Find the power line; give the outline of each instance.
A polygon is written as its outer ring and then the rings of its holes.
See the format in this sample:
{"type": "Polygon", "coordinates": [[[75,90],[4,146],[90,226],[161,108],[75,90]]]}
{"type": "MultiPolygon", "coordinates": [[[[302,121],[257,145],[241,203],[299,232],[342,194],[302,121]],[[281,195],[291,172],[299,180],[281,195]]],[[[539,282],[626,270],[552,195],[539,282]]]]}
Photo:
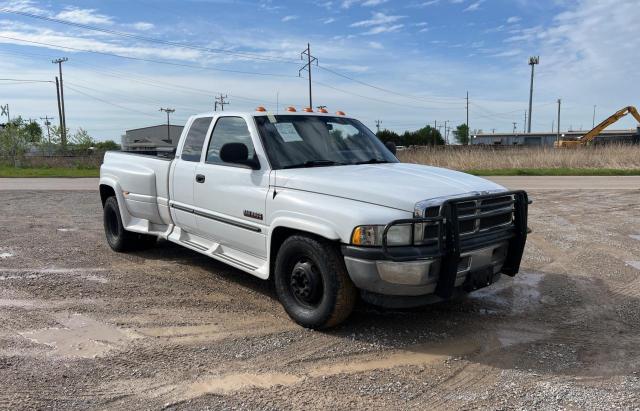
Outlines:
{"type": "Polygon", "coordinates": [[[324,66],[319,66],[319,68],[323,70],[357,83],[377,90],[407,98],[423,102],[429,102],[433,103],[436,102],[440,104],[450,99],[449,104],[453,104],[457,100],[463,100],[461,99],[452,98],[446,97],[431,97],[428,99],[410,95],[403,93],[398,92],[377,86],[357,79],[353,77],[347,75],[328,68],[324,66]],[[436,101],[439,99],[440,101],[436,101]]]}
{"type": "Polygon", "coordinates": [[[56,23],[119,36],[158,44],[169,45],[180,48],[184,48],[202,51],[217,54],[224,54],[256,60],[294,64],[295,60],[286,58],[269,56],[264,56],[252,53],[241,52],[237,52],[229,50],[213,48],[158,39],[110,29],[102,28],[85,24],[77,23],[16,10],[6,9],[0,9],[0,12],[9,13],[56,23]]]}
{"type": "Polygon", "coordinates": [[[53,44],[49,43],[23,39],[7,36],[0,35],[0,38],[2,38],[50,47],[54,49],[64,49],[73,51],[90,53],[114,57],[136,61],[141,61],[172,66],[192,68],[200,70],[208,70],[234,73],[241,74],[276,77],[295,78],[295,76],[283,74],[272,73],[252,72],[228,69],[224,69],[207,66],[199,66],[182,63],[171,62],[162,60],[149,59],[140,57],[127,56],[115,53],[92,50],[53,44]]]}
{"type": "Polygon", "coordinates": [[[67,85],[67,87],[75,92],[85,96],[101,102],[130,112],[134,112],[155,118],[156,116],[144,111],[134,109],[115,103],[109,101],[92,95],[79,90],[74,87],[67,85]]]}

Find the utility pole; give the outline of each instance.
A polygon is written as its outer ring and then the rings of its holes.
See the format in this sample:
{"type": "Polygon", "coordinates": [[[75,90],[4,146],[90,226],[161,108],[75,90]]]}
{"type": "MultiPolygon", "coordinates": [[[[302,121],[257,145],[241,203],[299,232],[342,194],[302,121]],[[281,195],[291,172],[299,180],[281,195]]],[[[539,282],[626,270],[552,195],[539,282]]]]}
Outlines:
{"type": "Polygon", "coordinates": [[[67,62],[68,58],[64,57],[52,60],[52,64],[58,64],[59,72],[59,84],[58,82],[58,78],[56,78],[56,84],[58,89],[59,109],[60,114],[61,134],[61,143],[64,149],[65,145],[66,147],[67,138],[66,115],[64,101],[63,81],[62,70],[62,63],[67,62]]]}
{"type": "Polygon", "coordinates": [[[301,72],[306,70],[308,74],[309,103],[309,108],[313,108],[312,99],[312,63],[318,64],[317,58],[313,57],[310,50],[310,45],[308,42],[307,48],[301,54],[301,61],[306,59],[307,63],[303,67],[299,69],[299,77],[301,77],[301,72]]]}
{"type": "MultiPolygon", "coordinates": [[[[527,123],[527,111],[525,111],[524,114],[524,124],[526,125],[527,123]]],[[[524,132],[522,133],[526,133],[526,129],[522,131],[524,132]]],[[[524,128],[525,126],[523,126],[523,130],[524,128]]]]}
{"type": "Polygon", "coordinates": [[[594,105],[593,108],[593,115],[592,126],[592,130],[595,126],[595,119],[596,109],[596,105],[594,105]]]}
{"type": "Polygon", "coordinates": [[[467,125],[466,140],[467,144],[470,144],[471,142],[469,136],[470,131],[469,122],[469,94],[467,90],[466,97],[466,127],[467,125]]]}
{"type": "Polygon", "coordinates": [[[555,119],[553,119],[552,122],[551,132],[553,133],[555,128],[555,119]]]}
{"type": "Polygon", "coordinates": [[[52,120],[55,118],[50,118],[47,116],[43,117],[45,118],[40,118],[40,120],[43,120],[47,130],[47,135],[48,147],[49,155],[51,155],[51,147],[50,128],[51,124],[50,120],[52,120]]]}
{"type": "Polygon", "coordinates": [[[446,120],[444,124],[444,136],[445,144],[448,144],[448,133],[447,124],[449,121],[450,120],[446,120]]]}
{"type": "Polygon", "coordinates": [[[381,122],[380,120],[376,120],[377,135],[378,134],[380,133],[380,128],[381,122]]]}
{"type": "Polygon", "coordinates": [[[223,95],[222,92],[219,96],[215,97],[214,110],[215,111],[217,111],[217,108],[219,104],[221,108],[221,111],[224,111],[224,106],[228,104],[229,104],[229,102],[224,100],[228,98],[228,96],[227,95],[223,95]]]}
{"type": "Polygon", "coordinates": [[[531,65],[531,76],[530,85],[529,108],[529,113],[528,124],[527,129],[528,133],[531,133],[532,106],[533,85],[534,75],[534,69],[535,65],[539,64],[539,56],[533,56],[529,58],[529,65],[531,65]]]}
{"type": "Polygon", "coordinates": [[[557,102],[558,106],[557,119],[557,132],[556,141],[558,146],[559,146],[560,134],[560,123],[561,103],[561,99],[558,99],[557,102]]]}
{"type": "Polygon", "coordinates": [[[167,118],[167,138],[166,142],[170,144],[172,144],[172,142],[170,134],[170,114],[174,113],[176,109],[168,108],[160,108],[159,112],[160,111],[162,111],[166,112],[167,118]]]}
{"type": "Polygon", "coordinates": [[[517,124],[516,122],[511,123],[513,124],[513,132],[514,136],[516,134],[516,130],[517,124]]]}

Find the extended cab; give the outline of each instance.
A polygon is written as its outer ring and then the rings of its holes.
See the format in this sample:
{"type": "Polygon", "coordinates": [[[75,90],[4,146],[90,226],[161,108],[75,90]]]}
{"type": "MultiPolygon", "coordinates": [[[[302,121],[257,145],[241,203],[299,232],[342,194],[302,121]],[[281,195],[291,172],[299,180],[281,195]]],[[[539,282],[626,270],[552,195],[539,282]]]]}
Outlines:
{"type": "Polygon", "coordinates": [[[391,306],[411,306],[446,299],[492,284],[503,274],[513,276],[518,272],[527,236],[527,194],[523,191],[510,191],[485,179],[446,169],[399,162],[392,151],[359,121],[339,113],[302,113],[270,114],[261,109],[255,112],[225,112],[196,115],[188,119],[173,159],[108,151],[100,172],[100,191],[104,212],[104,226],[108,243],[114,251],[126,251],[154,243],[159,236],[263,279],[273,279],[278,297],[289,315],[304,327],[323,328],[338,324],[349,316],[359,295],[370,303],[391,306]]]}

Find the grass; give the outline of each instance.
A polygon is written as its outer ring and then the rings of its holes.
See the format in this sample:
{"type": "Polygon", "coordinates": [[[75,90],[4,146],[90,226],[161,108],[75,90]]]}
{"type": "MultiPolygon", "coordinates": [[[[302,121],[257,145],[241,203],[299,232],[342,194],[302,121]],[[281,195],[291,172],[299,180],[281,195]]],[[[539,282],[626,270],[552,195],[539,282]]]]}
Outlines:
{"type": "Polygon", "coordinates": [[[44,168],[24,168],[8,166],[0,166],[0,177],[5,178],[22,178],[26,177],[45,178],[59,177],[70,178],[76,178],[99,177],[99,168],[66,168],[60,167],[44,168]]]}
{"type": "Polygon", "coordinates": [[[415,148],[399,151],[398,156],[401,161],[411,163],[423,164],[471,172],[475,174],[488,173],[496,175],[638,175],[640,168],[640,146],[607,145],[601,146],[584,147],[576,149],[563,149],[527,147],[460,146],[415,148]]]}
{"type": "Polygon", "coordinates": [[[608,168],[600,169],[578,168],[514,168],[510,169],[482,169],[464,170],[468,173],[479,176],[635,176],[640,175],[640,169],[614,169],[608,168]]]}

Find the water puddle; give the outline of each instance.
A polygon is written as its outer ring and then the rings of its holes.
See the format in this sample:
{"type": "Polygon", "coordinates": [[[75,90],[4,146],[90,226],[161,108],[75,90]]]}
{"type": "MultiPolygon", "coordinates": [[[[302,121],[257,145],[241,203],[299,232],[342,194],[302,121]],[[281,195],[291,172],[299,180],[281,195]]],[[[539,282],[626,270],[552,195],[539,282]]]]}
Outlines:
{"type": "Polygon", "coordinates": [[[496,337],[500,343],[503,348],[516,345],[529,343],[540,340],[546,337],[546,336],[552,332],[531,331],[527,330],[507,329],[501,329],[496,332],[496,337]]]}
{"type": "Polygon", "coordinates": [[[56,355],[68,357],[93,358],[101,355],[115,347],[125,345],[130,338],[125,332],[115,327],[100,322],[80,314],[75,314],[58,320],[64,326],[60,328],[50,328],[34,331],[21,333],[22,336],[34,342],[54,347],[52,353],[56,355]]]}
{"type": "Polygon", "coordinates": [[[0,307],[6,307],[25,308],[29,308],[34,307],[35,303],[31,300],[21,299],[1,299],[0,297],[0,307]]]}
{"type": "Polygon", "coordinates": [[[635,240],[636,240],[640,241],[640,234],[636,235],[629,235],[629,237],[635,240]]]}
{"type": "Polygon", "coordinates": [[[78,228],[58,228],[57,231],[62,232],[73,232],[78,231],[78,228]]]}
{"type": "Polygon", "coordinates": [[[261,374],[243,373],[239,373],[194,383],[189,387],[187,395],[190,398],[194,398],[208,394],[225,394],[243,389],[258,388],[267,389],[279,385],[293,385],[303,380],[303,377],[290,374],[280,373],[267,373],[261,374]]]}
{"type": "Polygon", "coordinates": [[[625,263],[630,266],[638,270],[640,270],[640,261],[626,261],[625,263]]]}
{"type": "Polygon", "coordinates": [[[323,366],[317,367],[310,371],[309,375],[314,377],[325,376],[330,376],[340,374],[348,374],[383,369],[389,369],[402,366],[410,366],[430,364],[443,361],[452,356],[458,356],[470,354],[480,350],[480,344],[474,341],[468,340],[463,340],[459,341],[453,341],[436,345],[431,344],[415,346],[410,350],[404,350],[390,355],[383,358],[377,358],[323,366]]]}
{"type": "Polygon", "coordinates": [[[65,274],[78,275],[86,280],[102,283],[107,283],[108,279],[91,274],[89,273],[103,272],[108,270],[105,268],[25,268],[0,268],[0,273],[11,275],[0,276],[0,281],[6,280],[23,279],[32,279],[39,278],[45,275],[52,274],[65,274]]]}
{"type": "Polygon", "coordinates": [[[4,259],[9,258],[14,256],[13,254],[6,252],[2,252],[4,253],[0,253],[0,259],[4,259]]]}

